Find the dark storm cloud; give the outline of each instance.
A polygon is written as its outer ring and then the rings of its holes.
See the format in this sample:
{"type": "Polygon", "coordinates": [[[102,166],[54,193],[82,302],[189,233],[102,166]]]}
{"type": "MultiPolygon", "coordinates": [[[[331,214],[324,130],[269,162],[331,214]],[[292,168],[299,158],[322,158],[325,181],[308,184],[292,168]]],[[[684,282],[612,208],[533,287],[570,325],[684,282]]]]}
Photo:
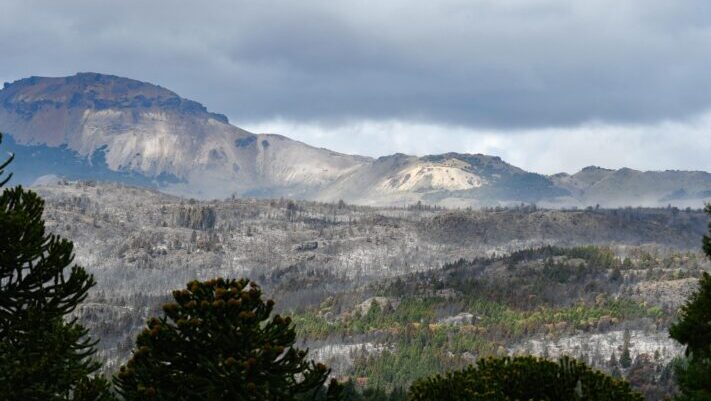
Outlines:
{"type": "Polygon", "coordinates": [[[643,1],[483,0],[422,2],[398,1],[365,2],[361,1],[208,1],[204,2],[130,1],[4,1],[0,18],[0,78],[9,80],[31,75],[68,75],[80,71],[107,72],[161,84],[232,118],[237,124],[276,118],[324,123],[363,119],[395,119],[471,127],[526,128],[574,125],[590,121],[627,124],[684,119],[708,110],[711,103],[711,1],[643,1]]]}

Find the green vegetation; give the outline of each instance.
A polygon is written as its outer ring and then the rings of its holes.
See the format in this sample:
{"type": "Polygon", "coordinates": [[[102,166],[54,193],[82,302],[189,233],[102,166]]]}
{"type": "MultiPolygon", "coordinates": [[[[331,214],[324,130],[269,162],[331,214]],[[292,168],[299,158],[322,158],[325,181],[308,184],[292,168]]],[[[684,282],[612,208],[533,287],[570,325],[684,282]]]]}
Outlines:
{"type": "MultiPolygon", "coordinates": [[[[681,394],[676,398],[684,401],[711,400],[711,275],[705,272],[700,280],[698,289],[681,309],[679,321],[670,328],[670,336],[686,346],[686,359],[677,365],[676,373],[681,394]]],[[[711,258],[711,238],[704,236],[703,243],[706,254],[711,258]]],[[[711,215],[711,205],[707,205],[706,211],[711,215]]]]}
{"type": "Polygon", "coordinates": [[[642,401],[642,396],[632,391],[628,383],[614,379],[598,371],[592,370],[584,364],[565,357],[557,363],[529,356],[512,358],[506,357],[480,360],[477,364],[464,370],[450,373],[443,377],[437,376],[415,382],[410,389],[410,400],[415,401],[441,400],[446,401],[494,401],[527,400],[571,401],[575,400],[602,401],[642,401]]]}
{"type": "MultiPolygon", "coordinates": [[[[693,255],[674,254],[661,258],[642,251],[621,259],[608,248],[588,246],[571,248],[545,247],[519,251],[507,256],[457,261],[438,270],[413,274],[360,289],[375,297],[353,307],[331,297],[316,308],[293,314],[293,318],[273,315],[274,301],[263,301],[261,288],[248,280],[191,281],[185,289],[173,291],[174,303],[163,305],[164,316],[150,319],[138,338],[131,358],[114,378],[114,389],[123,400],[233,400],[404,401],[409,386],[409,400],[642,400],[642,396],[631,391],[629,384],[566,357],[556,362],[528,356],[509,357],[506,345],[520,343],[535,336],[559,337],[582,332],[603,332],[623,322],[641,321],[663,327],[674,313],[632,295],[629,284],[641,275],[676,279],[694,277],[699,270],[693,255]],[[331,371],[326,366],[306,359],[307,352],[296,347],[296,339],[325,342],[350,337],[387,345],[355,356],[345,384],[324,385],[331,371]],[[689,262],[695,269],[678,268],[689,262]],[[444,376],[431,375],[451,371],[444,376]]],[[[93,277],[73,262],[73,243],[45,232],[43,201],[35,193],[19,188],[5,189],[0,197],[0,400],[115,400],[109,381],[95,375],[100,365],[92,360],[96,344],[71,315],[95,283],[93,277]]],[[[687,347],[686,357],[676,368],[682,400],[711,400],[711,275],[703,272],[699,289],[682,308],[679,321],[670,329],[671,336],[687,347]]],[[[649,380],[671,381],[668,371],[655,371],[644,357],[632,358],[630,329],[626,328],[619,358],[613,353],[607,365],[616,377],[623,375],[638,382],[649,380]]],[[[213,214],[192,211],[184,216],[190,227],[214,224],[213,214]]],[[[0,188],[8,181],[2,175],[10,160],[0,163],[0,188]]],[[[711,257],[711,239],[704,236],[704,250],[711,257]]],[[[353,300],[364,294],[349,294],[353,300]]]]}
{"type": "MultiPolygon", "coordinates": [[[[498,305],[482,302],[477,309],[469,309],[476,312],[484,311],[488,314],[475,325],[450,325],[434,323],[423,324],[415,322],[405,325],[394,323],[390,331],[394,336],[390,337],[393,351],[387,350],[379,354],[356,359],[354,375],[368,378],[369,384],[388,388],[395,386],[405,386],[414,380],[436,372],[441,372],[466,366],[468,360],[461,357],[463,353],[481,356],[493,356],[506,352],[501,346],[504,338],[514,340],[523,339],[530,333],[545,332],[546,328],[557,330],[571,322],[581,322],[580,326],[591,325],[603,316],[626,318],[645,316],[655,316],[637,304],[614,301],[599,307],[575,307],[555,309],[543,309],[535,311],[518,311],[498,305]]],[[[384,323],[394,317],[380,317],[374,329],[386,330],[384,323]]],[[[432,315],[439,304],[423,310],[419,315],[432,315]]],[[[423,302],[424,309],[428,302],[423,302]]],[[[354,326],[364,325],[360,323],[354,326]]]]}
{"type": "MultiPolygon", "coordinates": [[[[64,320],[86,297],[88,291],[94,284],[93,278],[81,266],[73,265],[73,243],[53,235],[47,235],[42,217],[44,203],[35,193],[17,187],[12,189],[5,189],[0,197],[0,398],[7,400],[110,400],[107,382],[101,378],[89,377],[100,367],[92,358],[95,342],[88,338],[86,329],[77,323],[75,319],[64,320]]],[[[10,161],[0,163],[0,184],[5,184],[8,177],[2,178],[3,169],[10,161]]]]}
{"type": "MultiPolygon", "coordinates": [[[[164,400],[277,400],[284,401],[301,399],[305,395],[317,393],[321,390],[330,372],[325,366],[306,359],[306,352],[294,347],[296,334],[289,317],[271,316],[274,301],[262,301],[260,288],[247,280],[229,280],[218,279],[205,282],[193,281],[185,289],[172,292],[175,302],[163,306],[165,317],[151,319],[146,329],[138,336],[136,349],[131,359],[121,369],[115,381],[118,391],[126,401],[147,399],[164,400]]],[[[328,396],[334,397],[337,385],[333,385],[328,396]]]]}
{"type": "MultiPolygon", "coordinates": [[[[356,353],[349,375],[366,380],[368,386],[386,389],[409,386],[414,380],[434,374],[465,367],[475,359],[507,354],[506,344],[520,343],[534,336],[567,336],[579,332],[604,331],[626,322],[647,320],[665,322],[670,313],[633,297],[610,297],[606,294],[617,292],[627,276],[638,273],[641,264],[649,263],[646,254],[634,255],[635,262],[617,257],[607,248],[586,246],[570,248],[547,247],[523,250],[504,257],[457,262],[444,266],[441,270],[401,277],[372,288],[375,294],[388,300],[397,300],[397,304],[383,307],[374,301],[364,314],[357,308],[334,319],[328,312],[333,309],[332,305],[293,314],[299,337],[316,341],[325,341],[346,337],[372,339],[389,345],[379,352],[356,353]],[[466,315],[463,320],[447,320],[461,314],[466,315]]],[[[632,361],[628,351],[621,355],[622,368],[630,368],[632,361]]],[[[663,262],[672,266],[679,262],[671,259],[663,262]]],[[[608,361],[597,361],[599,367],[608,361]]]]}

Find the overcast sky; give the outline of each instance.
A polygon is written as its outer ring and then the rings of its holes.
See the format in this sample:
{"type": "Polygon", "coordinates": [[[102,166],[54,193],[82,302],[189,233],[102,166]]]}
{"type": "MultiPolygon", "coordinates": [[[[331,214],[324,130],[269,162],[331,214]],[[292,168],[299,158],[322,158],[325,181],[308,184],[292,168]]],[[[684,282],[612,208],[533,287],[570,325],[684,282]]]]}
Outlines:
{"type": "Polygon", "coordinates": [[[85,71],[116,74],[159,84],[206,105],[212,111],[226,114],[234,124],[254,131],[279,133],[311,144],[345,152],[377,156],[397,152],[423,154],[452,151],[495,154],[521,167],[545,173],[576,170],[588,164],[646,169],[711,169],[711,0],[673,0],[555,0],[319,1],[129,1],[55,1],[3,0],[0,4],[0,80],[9,81],[32,75],[59,76],[85,71]]]}

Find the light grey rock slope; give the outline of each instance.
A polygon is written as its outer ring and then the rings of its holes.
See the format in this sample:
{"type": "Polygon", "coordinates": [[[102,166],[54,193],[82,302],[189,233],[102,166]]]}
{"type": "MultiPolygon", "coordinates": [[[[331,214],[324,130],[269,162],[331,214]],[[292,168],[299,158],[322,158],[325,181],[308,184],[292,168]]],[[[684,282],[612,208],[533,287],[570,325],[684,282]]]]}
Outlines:
{"type": "Polygon", "coordinates": [[[339,153],[307,145],[280,135],[250,133],[230,124],[225,116],[210,112],[202,105],[159,86],[126,78],[92,73],[81,73],[73,76],[55,78],[33,77],[6,84],[0,92],[0,131],[9,135],[3,145],[18,154],[14,169],[19,182],[31,183],[45,175],[127,182],[155,187],[167,193],[198,198],[223,198],[233,195],[266,198],[284,197],[388,206],[421,202],[455,207],[504,205],[524,202],[556,207],[600,205],[605,206],[655,206],[669,204],[698,207],[711,197],[711,174],[700,172],[642,172],[626,169],[616,171],[597,168],[587,168],[573,175],[559,174],[550,177],[525,171],[493,156],[452,153],[420,157],[397,154],[376,159],[339,153]]]}
{"type": "Polygon", "coordinates": [[[6,85],[0,93],[0,130],[9,134],[18,145],[46,146],[52,148],[63,146],[79,158],[101,160],[109,170],[132,172],[155,180],[168,192],[198,197],[225,197],[234,193],[302,197],[369,161],[367,158],[345,155],[309,146],[278,135],[255,135],[229,124],[225,116],[209,112],[199,103],[185,99],[161,87],[125,78],[89,73],[63,78],[28,78],[6,85]]]}
{"type": "Polygon", "coordinates": [[[321,200],[333,200],[341,197],[360,204],[381,205],[400,205],[420,202],[458,207],[473,206],[481,206],[522,202],[533,203],[568,195],[567,189],[557,188],[548,177],[528,172],[513,166],[494,156],[451,153],[420,157],[397,154],[380,158],[350,174],[346,174],[319,195],[321,200]]]}

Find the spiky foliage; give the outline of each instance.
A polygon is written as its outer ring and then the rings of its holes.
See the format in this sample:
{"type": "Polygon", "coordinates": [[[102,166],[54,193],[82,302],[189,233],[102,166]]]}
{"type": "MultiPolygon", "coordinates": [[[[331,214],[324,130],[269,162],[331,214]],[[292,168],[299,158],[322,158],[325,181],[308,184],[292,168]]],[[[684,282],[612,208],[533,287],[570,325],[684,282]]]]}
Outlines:
{"type": "MultiPolygon", "coordinates": [[[[705,235],[703,238],[703,249],[708,256],[711,257],[711,221],[709,224],[709,235],[705,235]]],[[[705,208],[705,212],[710,216],[711,216],[711,203],[707,204],[705,208]]]]}
{"type": "Polygon", "coordinates": [[[518,357],[491,358],[479,360],[477,364],[463,370],[417,381],[411,387],[409,396],[411,401],[429,401],[433,400],[450,401],[494,401],[527,400],[571,401],[576,400],[642,401],[642,396],[632,391],[628,383],[615,379],[572,359],[565,357],[556,362],[530,356],[518,357]]]}
{"type": "Polygon", "coordinates": [[[43,219],[44,201],[35,193],[19,187],[5,189],[0,197],[0,290],[2,294],[0,298],[0,337],[11,330],[17,330],[17,325],[30,319],[34,313],[49,323],[69,314],[86,298],[88,291],[95,283],[92,277],[80,266],[73,264],[73,243],[58,236],[46,233],[43,219]]]}
{"type": "MultiPolygon", "coordinates": [[[[676,365],[675,371],[680,392],[676,399],[683,400],[711,400],[711,275],[704,272],[700,280],[698,289],[687,301],[681,309],[678,322],[670,327],[670,336],[682,344],[686,346],[685,359],[676,365]]],[[[707,255],[711,258],[711,239],[708,235],[703,237],[703,248],[707,255]]],[[[706,205],[706,212],[711,216],[711,205],[706,205]]],[[[708,229],[711,233],[711,223],[708,229]]]]}
{"type": "Polygon", "coordinates": [[[687,301],[681,309],[679,321],[673,325],[670,330],[670,336],[686,346],[686,354],[706,358],[711,357],[711,275],[704,272],[700,280],[698,289],[687,301]]]}
{"type": "MultiPolygon", "coordinates": [[[[150,319],[144,331],[140,333],[131,359],[120,370],[114,381],[118,392],[127,400],[294,400],[321,392],[329,371],[324,365],[305,360],[308,352],[295,348],[295,331],[289,317],[271,316],[274,305],[273,300],[263,301],[260,287],[247,280],[232,280],[216,279],[205,282],[193,281],[185,289],[172,292],[175,302],[163,305],[164,317],[150,319]]],[[[334,386],[328,398],[336,397],[334,386]]]]}
{"type": "MultiPolygon", "coordinates": [[[[14,154],[10,154],[7,158],[7,159],[1,162],[0,163],[0,187],[2,187],[9,181],[12,176],[12,173],[8,174],[6,177],[2,177],[5,175],[4,169],[11,163],[14,158],[14,154]]],[[[0,143],[2,143],[2,133],[0,133],[0,143]]]]}
{"type": "MultiPolygon", "coordinates": [[[[93,400],[108,399],[107,382],[99,378],[88,378],[100,366],[91,359],[95,343],[88,338],[87,331],[73,319],[64,320],[87,295],[88,290],[94,285],[93,278],[82,268],[73,264],[73,246],[71,242],[46,233],[42,216],[44,203],[36,193],[18,187],[4,190],[0,198],[0,400],[93,400]]],[[[3,162],[0,166],[0,175],[9,162],[3,162]]],[[[0,183],[5,184],[8,178],[0,178],[0,183]]]]}

